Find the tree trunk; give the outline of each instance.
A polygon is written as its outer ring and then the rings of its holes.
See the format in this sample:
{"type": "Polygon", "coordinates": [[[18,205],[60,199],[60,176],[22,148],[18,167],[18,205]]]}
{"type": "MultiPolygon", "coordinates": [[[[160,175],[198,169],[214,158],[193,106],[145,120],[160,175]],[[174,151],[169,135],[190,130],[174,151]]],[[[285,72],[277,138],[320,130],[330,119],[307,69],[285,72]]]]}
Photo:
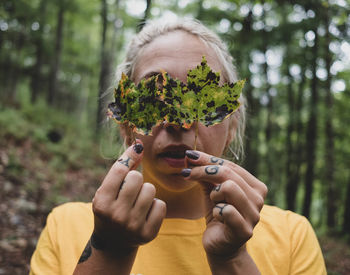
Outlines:
{"type": "Polygon", "coordinates": [[[292,139],[292,136],[295,130],[295,113],[299,111],[295,111],[293,90],[292,86],[293,84],[293,80],[289,73],[289,62],[287,62],[287,73],[289,81],[287,89],[288,107],[288,115],[289,113],[288,121],[286,141],[286,154],[287,152],[286,161],[286,195],[287,209],[292,210],[290,211],[295,211],[295,203],[297,188],[297,182],[295,182],[293,177],[295,166],[294,151],[294,147],[292,139]]]}
{"type": "Polygon", "coordinates": [[[293,146],[292,157],[292,161],[291,159],[293,169],[291,169],[291,176],[287,175],[288,179],[286,192],[287,190],[287,205],[288,209],[293,210],[297,209],[295,204],[297,192],[298,190],[301,177],[301,173],[300,168],[304,160],[304,144],[302,116],[303,99],[305,80],[305,72],[306,71],[302,70],[301,75],[302,79],[299,85],[297,97],[294,110],[295,114],[295,128],[296,140],[293,146]]]}
{"type": "Polygon", "coordinates": [[[260,110],[260,106],[256,99],[255,100],[252,94],[253,92],[253,86],[247,81],[247,84],[245,86],[245,91],[246,99],[248,103],[247,120],[246,136],[245,143],[245,154],[246,156],[244,162],[244,166],[249,172],[257,177],[259,172],[258,167],[260,156],[254,143],[254,140],[258,138],[257,134],[258,132],[257,125],[254,124],[253,118],[258,119],[257,116],[260,110]]]}
{"type": "Polygon", "coordinates": [[[144,16],[139,23],[137,27],[137,31],[141,31],[144,26],[145,25],[150,13],[152,2],[151,0],[146,0],[146,8],[144,14],[144,16]]]}
{"type": "Polygon", "coordinates": [[[8,82],[7,91],[8,99],[10,103],[14,103],[16,101],[17,89],[18,79],[20,78],[21,72],[20,62],[19,62],[21,54],[22,49],[24,45],[25,38],[23,34],[19,31],[16,41],[14,41],[15,56],[15,60],[12,60],[11,64],[8,69],[8,82]]]}
{"type": "Polygon", "coordinates": [[[350,234],[349,231],[350,233],[350,176],[347,185],[345,202],[344,209],[343,224],[342,228],[344,233],[346,234],[350,234]]]}
{"type": "MultiPolygon", "coordinates": [[[[273,164],[275,152],[273,148],[272,142],[273,132],[273,124],[272,120],[273,112],[273,99],[269,92],[270,88],[271,90],[271,85],[269,84],[268,77],[268,65],[266,60],[264,65],[264,71],[266,82],[266,94],[268,101],[266,108],[267,114],[266,121],[265,136],[265,140],[267,151],[265,158],[265,162],[267,170],[267,184],[269,188],[269,196],[268,194],[269,203],[275,204],[275,198],[277,189],[276,182],[274,176],[274,162],[273,164]]],[[[267,49],[265,46],[264,51],[266,53],[267,49]]],[[[264,58],[266,59],[266,54],[264,58]]]]}
{"type": "Polygon", "coordinates": [[[315,35],[315,40],[314,45],[312,49],[313,58],[312,59],[312,71],[313,77],[311,81],[311,94],[309,110],[309,118],[307,126],[306,139],[306,161],[305,188],[305,193],[303,205],[303,215],[309,218],[310,216],[310,211],[312,200],[313,187],[314,179],[315,159],[317,139],[317,122],[318,112],[317,114],[318,106],[318,80],[316,74],[317,65],[316,61],[318,56],[318,39],[317,30],[315,27],[314,31],[315,35]]]}
{"type": "Polygon", "coordinates": [[[336,207],[336,188],[334,178],[334,147],[333,114],[333,108],[334,102],[333,95],[331,89],[331,76],[330,69],[332,61],[331,53],[329,50],[329,45],[331,41],[329,30],[329,10],[325,8],[324,13],[324,23],[326,32],[325,37],[325,43],[324,47],[325,55],[325,59],[327,74],[327,78],[325,84],[326,93],[325,102],[327,113],[325,117],[325,137],[326,141],[325,148],[325,178],[324,186],[327,186],[327,223],[328,229],[333,230],[335,227],[335,223],[336,207]]]}
{"type": "MultiPolygon", "coordinates": [[[[110,60],[114,61],[113,62],[112,66],[114,66],[115,61],[116,62],[118,50],[121,46],[120,47],[121,41],[119,40],[122,40],[120,36],[120,27],[115,24],[118,21],[115,18],[114,23],[112,37],[110,45],[110,47],[112,50],[110,53],[110,60]]],[[[117,15],[118,13],[119,15],[119,8],[120,0],[116,0],[114,8],[112,12],[117,15]]]]}
{"type": "Polygon", "coordinates": [[[97,112],[96,135],[100,133],[101,124],[105,115],[104,109],[105,101],[103,95],[107,90],[109,85],[110,66],[106,44],[108,24],[107,18],[108,10],[107,4],[106,0],[101,0],[101,8],[102,30],[101,45],[100,54],[101,70],[100,68],[99,84],[98,103],[97,112]]]}
{"type": "Polygon", "coordinates": [[[203,18],[203,11],[204,13],[203,4],[203,0],[199,0],[198,3],[198,7],[197,14],[196,18],[199,20],[202,20],[203,18]]]}
{"type": "MultiPolygon", "coordinates": [[[[4,79],[5,94],[4,98],[9,104],[14,104],[16,100],[17,88],[18,80],[21,74],[21,53],[24,46],[25,39],[25,35],[23,31],[17,30],[13,32],[15,33],[11,46],[13,50],[13,57],[9,56],[8,59],[9,60],[8,64],[5,64],[3,79],[4,79]]],[[[19,9],[18,4],[14,3],[9,11],[9,18],[16,18],[17,16],[17,9],[19,9]]],[[[18,24],[25,26],[27,23],[28,17],[22,17],[18,19],[18,24]]]]}
{"type": "MultiPolygon", "coordinates": [[[[277,189],[276,181],[274,171],[275,164],[274,163],[275,155],[275,151],[272,139],[274,135],[273,128],[274,127],[272,119],[274,110],[274,105],[273,98],[270,93],[271,86],[269,82],[268,71],[269,67],[267,61],[268,42],[267,39],[267,32],[263,30],[263,46],[262,50],[265,56],[265,61],[263,65],[263,70],[266,83],[265,87],[265,94],[267,98],[267,102],[266,109],[267,112],[265,134],[265,141],[267,149],[265,159],[265,163],[267,171],[267,185],[269,188],[268,203],[275,204],[275,200],[277,189]]],[[[266,12],[264,11],[262,15],[262,21],[265,22],[266,12]]]]}
{"type": "Polygon", "coordinates": [[[36,39],[35,38],[36,58],[36,62],[33,68],[32,76],[31,81],[31,101],[32,103],[36,102],[38,95],[40,89],[42,89],[42,83],[41,70],[43,63],[43,30],[45,23],[46,19],[45,21],[46,8],[47,0],[43,0],[40,2],[39,11],[39,28],[36,39]]]}
{"type": "Polygon", "coordinates": [[[60,67],[61,58],[63,42],[63,35],[64,21],[65,5],[64,1],[60,0],[58,5],[57,22],[56,34],[55,43],[54,58],[51,67],[51,69],[49,81],[49,88],[47,96],[47,101],[49,105],[53,105],[55,98],[57,90],[57,78],[60,67]]]}
{"type": "MultiPolygon", "coordinates": [[[[250,56],[250,52],[249,52],[243,48],[240,54],[237,53],[235,57],[239,66],[246,74],[245,76],[248,80],[245,86],[244,91],[246,97],[247,103],[247,123],[245,145],[245,155],[244,166],[249,172],[258,177],[259,169],[259,165],[258,165],[260,157],[256,146],[258,135],[258,123],[255,124],[254,121],[259,119],[258,116],[260,109],[260,105],[258,101],[253,96],[253,88],[250,82],[251,77],[250,76],[249,65],[251,62],[250,56]]],[[[252,34],[253,14],[251,10],[245,18],[244,18],[242,31],[240,32],[241,38],[240,44],[249,43],[249,38],[252,34]]]]}
{"type": "MultiPolygon", "coordinates": [[[[3,32],[0,32],[0,78],[1,88],[4,89],[5,89],[5,78],[6,80],[5,74],[4,76],[6,70],[7,62],[4,62],[2,59],[1,53],[3,52],[2,47],[3,49],[3,45],[4,37],[3,32]]],[[[0,93],[0,100],[1,100],[5,99],[6,95],[5,96],[5,91],[0,93]]]]}
{"type": "MultiPolygon", "coordinates": [[[[290,45],[291,40],[289,39],[285,41],[286,47],[286,53],[284,58],[285,62],[285,70],[284,74],[287,76],[288,80],[287,89],[286,87],[287,97],[288,121],[286,135],[286,167],[285,178],[286,185],[285,194],[287,209],[295,212],[295,208],[296,196],[298,187],[298,183],[295,179],[295,175],[297,170],[297,164],[301,160],[295,158],[296,150],[298,145],[293,137],[296,131],[296,117],[300,112],[300,110],[296,109],[295,96],[293,86],[294,80],[289,71],[290,66],[292,57],[291,54],[292,53],[290,45]]],[[[288,11],[286,6],[282,10],[283,24],[289,24],[287,20],[288,16],[288,11]]]]}

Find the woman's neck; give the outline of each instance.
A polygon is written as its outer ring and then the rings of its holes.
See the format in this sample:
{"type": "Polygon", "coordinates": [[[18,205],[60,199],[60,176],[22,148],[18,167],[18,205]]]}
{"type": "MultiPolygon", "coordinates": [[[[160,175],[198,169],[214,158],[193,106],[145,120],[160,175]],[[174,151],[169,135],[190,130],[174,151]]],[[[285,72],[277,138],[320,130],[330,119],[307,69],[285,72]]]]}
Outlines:
{"type": "Polygon", "coordinates": [[[199,184],[194,187],[186,191],[180,192],[174,192],[165,190],[158,185],[156,185],[157,193],[157,197],[165,202],[167,206],[167,211],[166,218],[176,218],[197,219],[205,216],[205,212],[203,194],[203,190],[199,184]]]}
{"type": "Polygon", "coordinates": [[[197,219],[205,216],[204,193],[200,184],[196,184],[191,188],[187,190],[181,191],[175,191],[167,189],[164,184],[162,184],[148,177],[144,173],[144,181],[150,182],[155,185],[156,189],[156,198],[163,200],[166,204],[167,208],[166,218],[174,218],[197,219]]]}

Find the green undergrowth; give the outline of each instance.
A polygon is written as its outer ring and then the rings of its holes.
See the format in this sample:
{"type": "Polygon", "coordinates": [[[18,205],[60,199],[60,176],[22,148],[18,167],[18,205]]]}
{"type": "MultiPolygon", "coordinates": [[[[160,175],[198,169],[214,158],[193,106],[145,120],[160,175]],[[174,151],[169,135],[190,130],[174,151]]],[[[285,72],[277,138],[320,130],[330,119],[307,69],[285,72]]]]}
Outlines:
{"type": "Polygon", "coordinates": [[[24,142],[30,140],[38,150],[43,150],[62,160],[53,160],[52,164],[57,166],[64,165],[74,168],[86,167],[92,164],[90,161],[92,153],[98,153],[98,147],[93,139],[93,131],[84,125],[82,125],[68,114],[47,107],[43,105],[38,105],[34,106],[27,106],[20,109],[8,108],[0,106],[0,132],[1,144],[7,144],[13,142],[19,144],[24,142]]]}
{"type": "MultiPolygon", "coordinates": [[[[72,115],[53,108],[48,107],[43,104],[38,104],[34,106],[6,107],[0,104],[0,151],[2,159],[0,163],[3,167],[5,179],[5,186],[9,191],[9,195],[23,198],[27,201],[35,203],[48,210],[52,207],[67,201],[76,200],[90,201],[93,194],[110,165],[110,161],[104,157],[100,144],[94,136],[94,122],[91,126],[81,122],[72,115]],[[16,186],[20,187],[21,194],[15,194],[16,186]]],[[[118,144],[113,145],[118,148],[118,144]]]]}

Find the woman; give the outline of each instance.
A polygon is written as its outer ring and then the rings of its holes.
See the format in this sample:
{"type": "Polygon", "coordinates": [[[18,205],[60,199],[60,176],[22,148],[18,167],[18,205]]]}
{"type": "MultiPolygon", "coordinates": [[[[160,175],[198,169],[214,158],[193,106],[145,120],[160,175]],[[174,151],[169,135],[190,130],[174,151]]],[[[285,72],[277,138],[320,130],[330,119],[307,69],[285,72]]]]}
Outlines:
{"type": "MultiPolygon", "coordinates": [[[[232,141],[240,149],[244,125],[244,107],[242,103],[240,109],[222,123],[209,127],[198,124],[197,150],[192,150],[196,125],[187,130],[168,123],[153,128],[151,136],[138,135],[136,143],[131,144],[132,140],[126,128],[121,127],[121,132],[130,146],[114,164],[97,191],[92,204],[71,203],[58,207],[49,215],[47,225],[42,234],[31,262],[31,270],[33,274],[88,274],[282,274],[326,274],[322,254],[313,230],[306,219],[296,214],[263,204],[267,189],[265,185],[237,164],[220,158],[232,141]],[[134,170],[142,163],[142,173],[134,170]]],[[[119,67],[118,77],[122,71],[136,83],[164,70],[172,77],[185,83],[188,70],[196,67],[204,56],[213,70],[221,72],[222,82],[233,82],[237,79],[230,55],[218,37],[197,21],[183,20],[172,23],[156,22],[148,24],[132,41],[124,64],[119,67]]]]}

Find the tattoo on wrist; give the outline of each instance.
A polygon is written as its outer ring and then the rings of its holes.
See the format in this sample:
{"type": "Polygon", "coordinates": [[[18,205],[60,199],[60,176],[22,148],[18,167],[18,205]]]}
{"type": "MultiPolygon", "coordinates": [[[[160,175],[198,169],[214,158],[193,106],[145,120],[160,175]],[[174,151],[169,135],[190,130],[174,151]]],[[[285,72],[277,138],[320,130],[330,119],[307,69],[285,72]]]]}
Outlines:
{"type": "Polygon", "coordinates": [[[103,251],[105,252],[109,252],[115,255],[125,256],[127,254],[133,252],[136,247],[136,246],[127,247],[123,246],[122,241],[120,241],[120,245],[116,248],[121,251],[117,251],[116,252],[115,247],[108,237],[104,238],[94,232],[93,232],[90,239],[89,243],[91,244],[91,247],[97,250],[103,251]]]}
{"type": "Polygon", "coordinates": [[[91,238],[90,237],[91,246],[98,250],[103,250],[107,247],[106,246],[103,239],[94,232],[93,231],[91,238]]]}
{"type": "Polygon", "coordinates": [[[123,158],[118,159],[117,161],[129,168],[129,162],[131,159],[129,156],[128,158],[124,160],[123,158]]]}
{"type": "Polygon", "coordinates": [[[224,208],[229,204],[224,204],[223,206],[215,205],[215,208],[219,208],[220,210],[219,214],[222,216],[223,216],[223,212],[224,208]]]}
{"type": "Polygon", "coordinates": [[[213,165],[205,167],[205,172],[209,175],[213,175],[217,174],[219,170],[219,166],[213,165]]]}
{"type": "Polygon", "coordinates": [[[102,250],[106,247],[105,246],[102,240],[99,236],[94,233],[93,233],[90,239],[86,245],[82,254],[80,258],[79,259],[78,264],[85,262],[90,257],[92,253],[92,248],[90,247],[94,247],[95,249],[102,250]]]}
{"type": "Polygon", "coordinates": [[[210,159],[211,163],[213,163],[217,164],[221,166],[224,164],[224,160],[220,158],[215,157],[211,157],[210,159]]]}
{"type": "Polygon", "coordinates": [[[92,251],[91,246],[91,241],[89,240],[80,258],[79,259],[78,264],[85,262],[91,255],[92,251]]]}

